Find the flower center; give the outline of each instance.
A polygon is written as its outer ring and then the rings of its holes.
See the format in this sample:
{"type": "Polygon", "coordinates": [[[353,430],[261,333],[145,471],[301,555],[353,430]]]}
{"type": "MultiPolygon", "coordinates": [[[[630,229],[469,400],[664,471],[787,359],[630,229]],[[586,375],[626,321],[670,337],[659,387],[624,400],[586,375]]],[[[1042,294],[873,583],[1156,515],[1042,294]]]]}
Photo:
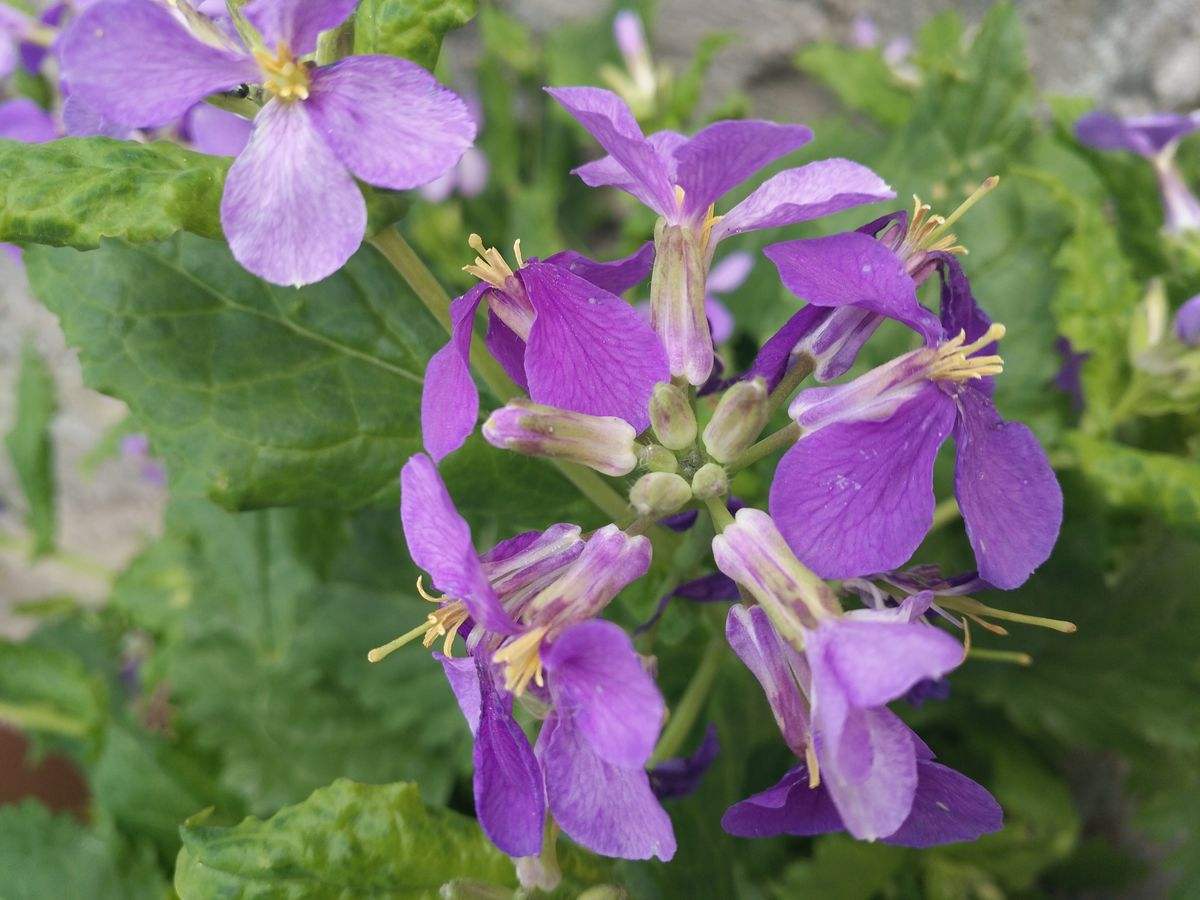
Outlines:
{"type": "Polygon", "coordinates": [[[961,330],[958,335],[936,348],[934,358],[930,365],[929,376],[933,380],[961,382],[1000,374],[1003,370],[1003,359],[998,355],[972,356],[984,347],[1002,338],[1006,332],[1005,326],[994,322],[978,340],[964,346],[965,332],[961,330]]]}
{"type": "Polygon", "coordinates": [[[264,76],[263,88],[283,101],[305,100],[309,98],[310,79],[307,65],[294,58],[286,42],[280,42],[273,57],[268,51],[261,49],[254,51],[254,56],[264,76]]]}
{"type": "Polygon", "coordinates": [[[532,680],[540,687],[544,685],[543,666],[540,656],[540,644],[548,630],[545,625],[533,628],[501,647],[493,656],[494,661],[504,664],[505,689],[519,698],[532,680]]]}
{"type": "Polygon", "coordinates": [[[931,207],[914,194],[914,209],[898,251],[902,257],[909,258],[935,252],[943,252],[959,255],[967,254],[967,250],[948,229],[983,197],[997,186],[1000,177],[993,175],[985,180],[973,193],[948,216],[930,215],[931,207]]]}
{"type": "MultiPolygon", "coordinates": [[[[707,251],[713,228],[724,216],[715,215],[715,203],[708,206],[705,217],[700,226],[698,246],[702,254],[707,251]]],[[[682,186],[676,185],[674,189],[678,209],[682,212],[684,202],[686,194],[682,186]]]]}
{"type": "MultiPolygon", "coordinates": [[[[486,247],[479,235],[474,233],[468,237],[468,243],[478,254],[473,264],[462,267],[464,271],[503,291],[508,280],[514,277],[514,272],[497,249],[486,247]]],[[[514,256],[518,269],[522,268],[525,264],[520,247],[520,238],[514,242],[514,256]]]]}

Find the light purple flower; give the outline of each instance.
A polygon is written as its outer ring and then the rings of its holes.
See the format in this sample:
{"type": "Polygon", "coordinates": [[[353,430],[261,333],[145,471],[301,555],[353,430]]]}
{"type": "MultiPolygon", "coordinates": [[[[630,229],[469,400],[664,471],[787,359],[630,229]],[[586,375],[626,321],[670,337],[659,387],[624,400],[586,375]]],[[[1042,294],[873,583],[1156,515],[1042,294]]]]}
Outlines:
{"type": "Polygon", "coordinates": [[[11,75],[20,60],[23,41],[36,25],[33,19],[24,13],[6,4],[0,4],[0,80],[11,75]]]}
{"type": "Polygon", "coordinates": [[[1100,150],[1133,152],[1151,161],[1157,175],[1164,208],[1164,231],[1175,234],[1200,228],[1200,201],[1188,188],[1174,161],[1175,151],[1179,140],[1200,128],[1200,112],[1185,114],[1159,114],[1136,117],[1122,118],[1094,111],[1082,117],[1075,125],[1075,133],[1080,142],[1100,150]]]}
{"type": "MultiPolygon", "coordinates": [[[[440,660],[474,736],[476,813],[486,834],[502,851],[519,858],[538,854],[547,807],[568,837],[599,854],[636,859],[673,856],[675,844],[670,822],[650,788],[645,768],[665,715],[662,697],[626,634],[615,625],[595,618],[623,587],[646,572],[651,554],[648,540],[606,525],[584,541],[575,526],[560,525],[507,540],[482,556],[475,553],[467,525],[458,514],[431,459],[421,454],[408,461],[402,474],[402,520],[412,558],[445,594],[426,634],[448,636],[440,660]],[[513,699],[529,691],[547,712],[536,746],[532,749],[512,714],[513,699]],[[455,631],[470,626],[466,660],[449,656],[455,631]]],[[[378,660],[397,643],[372,653],[378,660]]]]}
{"type": "Polygon", "coordinates": [[[967,779],[933,763],[927,747],[885,706],[924,680],[939,678],[962,662],[963,649],[953,638],[920,620],[933,595],[926,593],[910,597],[898,608],[840,613],[821,592],[826,589],[792,557],[769,516],[746,508],[714,539],[713,550],[719,567],[754,596],[761,606],[731,608],[725,632],[732,648],[761,683],[786,744],[805,763],[789,771],[778,785],[729,809],[721,824],[731,833],[748,837],[781,834],[809,835],[845,829],[858,838],[921,846],[974,838],[1000,826],[1000,811],[987,792],[967,779]]]}
{"type": "Polygon", "coordinates": [[[924,337],[925,345],[846,384],[804,391],[793,401],[788,414],[802,427],[801,437],[780,461],[770,493],[771,513],[801,561],[826,578],[847,578],[903,566],[931,526],[934,503],[932,465],[942,442],[953,432],[956,444],[955,491],[982,578],[999,588],[1018,587],[1049,556],[1061,524],[1062,494],[1044,452],[1027,426],[1002,420],[992,401],[992,377],[1003,368],[993,350],[1004,328],[993,325],[974,300],[966,276],[954,258],[943,251],[925,253],[918,267],[939,267],[943,278],[941,322],[920,306],[906,261],[881,242],[857,232],[786,243],[767,248],[788,287],[814,306],[858,309],[904,322],[924,337]]]}
{"type": "Polygon", "coordinates": [[[150,484],[161,487],[167,485],[167,473],[161,462],[151,454],[149,439],[145,434],[139,433],[125,435],[120,442],[120,450],[122,457],[138,464],[142,480],[150,484]]]}
{"type": "Polygon", "coordinates": [[[181,129],[183,138],[197,151],[212,155],[236,157],[245,149],[250,138],[253,126],[251,122],[235,114],[204,103],[198,103],[186,114],[181,129]]]}
{"type": "Polygon", "coordinates": [[[1174,319],[1174,331],[1180,342],[1190,347],[1200,346],[1200,294],[1191,298],[1182,305],[1177,312],[1174,319]]]}
{"type": "Polygon", "coordinates": [[[1082,382],[1082,370],[1085,363],[1091,356],[1090,352],[1076,352],[1070,340],[1062,335],[1055,339],[1054,347],[1060,358],[1060,366],[1053,380],[1054,387],[1070,397],[1072,408],[1077,412],[1081,411],[1085,405],[1082,382]]]}
{"type": "Polygon", "coordinates": [[[539,404],[586,414],[622,418],[640,433],[648,424],[648,401],[656,383],[668,379],[666,358],[658,338],[632,307],[616,295],[647,277],[653,249],[649,243],[631,257],[600,264],[568,251],[543,260],[518,258],[515,273],[495,249],[485,249],[476,235],[472,242],[481,255],[469,270],[486,279],[450,304],[453,329],[451,340],[433,356],[427,367],[422,398],[422,433],[426,450],[438,461],[462,445],[478,419],[479,395],[469,368],[469,354],[476,309],[486,300],[489,312],[487,346],[509,375],[539,404]]]}
{"type": "Polygon", "coordinates": [[[692,385],[704,385],[713,370],[714,354],[705,306],[704,282],[716,245],[727,236],[753,230],[779,227],[895,196],[889,187],[869,169],[844,159],[829,159],[778,173],[722,216],[715,215],[715,204],[726,194],[763,167],[810,141],[812,132],[803,125],[784,125],[758,120],[715,122],[690,138],[668,130],[645,137],[627,105],[614,93],[598,88],[572,87],[545,89],[608,151],[608,155],[573,170],[589,186],[614,186],[631,194],[661,217],[656,229],[656,258],[651,300],[652,321],[667,351],[672,376],[684,376],[692,385]]]}
{"type": "Polygon", "coordinates": [[[104,119],[126,127],[158,127],[176,120],[207,96],[246,84],[261,84],[270,99],[256,117],[250,141],[228,172],[221,209],[222,223],[235,258],[250,271],[274,283],[299,285],[317,281],[335,272],[358,249],[366,227],[366,206],[354,178],[382,188],[409,189],[428,183],[455,165],[474,138],[475,128],[463,101],[416,64],[389,56],[355,56],[318,68],[303,59],[314,51],[319,33],[342,23],[355,8],[353,0],[251,0],[243,12],[261,35],[262,43],[246,47],[192,13],[186,23],[154,0],[103,0],[86,10],[64,33],[58,49],[71,96],[104,119]]]}
{"type": "Polygon", "coordinates": [[[851,26],[851,46],[860,49],[868,49],[878,46],[881,39],[879,27],[874,18],[865,13],[861,13],[853,19],[851,26]]]}
{"type": "MultiPolygon", "coordinates": [[[[490,165],[486,155],[479,147],[473,146],[468,148],[455,166],[436,179],[417,189],[424,200],[435,203],[443,202],[455,194],[468,199],[476,197],[483,192],[487,185],[490,172],[490,165]]],[[[477,97],[468,93],[464,98],[478,131],[483,128],[483,108],[477,97]]]]}

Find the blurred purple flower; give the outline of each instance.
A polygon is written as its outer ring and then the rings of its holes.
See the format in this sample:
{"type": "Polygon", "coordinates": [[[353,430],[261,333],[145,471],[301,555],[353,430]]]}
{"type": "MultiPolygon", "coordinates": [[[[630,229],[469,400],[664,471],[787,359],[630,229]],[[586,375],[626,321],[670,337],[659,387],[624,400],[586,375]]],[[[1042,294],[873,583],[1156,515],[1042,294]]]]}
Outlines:
{"type": "Polygon", "coordinates": [[[1061,336],[1055,339],[1054,348],[1060,359],[1060,367],[1053,380],[1054,388],[1068,395],[1073,409],[1078,412],[1084,408],[1084,397],[1081,377],[1083,365],[1092,355],[1088,352],[1076,352],[1068,338],[1061,336]]]}
{"type": "Polygon", "coordinates": [[[720,752],[720,744],[715,725],[710,724],[706,729],[702,741],[690,756],[667,759],[649,771],[650,785],[656,797],[661,800],[673,799],[690,795],[698,789],[703,778],[720,752]]]}
{"type": "Polygon", "coordinates": [[[144,482],[157,486],[165,486],[167,482],[167,475],[162,463],[151,455],[149,439],[145,434],[135,433],[124,436],[120,443],[120,451],[123,458],[139,465],[140,476],[144,482]]]}
{"type": "Polygon", "coordinates": [[[1190,347],[1200,346],[1200,294],[1191,298],[1182,305],[1177,312],[1174,319],[1174,330],[1177,337],[1182,343],[1190,347]]]}

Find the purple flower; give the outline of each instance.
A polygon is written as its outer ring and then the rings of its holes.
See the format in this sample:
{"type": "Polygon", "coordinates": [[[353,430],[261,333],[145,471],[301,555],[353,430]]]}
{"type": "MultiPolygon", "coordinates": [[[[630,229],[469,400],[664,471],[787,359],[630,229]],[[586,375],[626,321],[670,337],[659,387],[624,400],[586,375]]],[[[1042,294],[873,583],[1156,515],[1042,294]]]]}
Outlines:
{"type": "Polygon", "coordinates": [[[877,368],[847,384],[804,391],[794,399],[788,412],[801,428],[801,437],[780,461],[770,493],[770,510],[790,545],[804,563],[826,578],[845,578],[897,568],[906,562],[931,526],[934,503],[933,462],[942,443],[953,432],[956,446],[955,491],[982,579],[1004,590],[1020,585],[1049,556],[1061,524],[1062,494],[1043,450],[1027,426],[1002,420],[992,401],[992,377],[1003,369],[994,351],[1004,328],[991,322],[976,303],[961,267],[939,242],[930,246],[902,244],[900,253],[858,231],[829,237],[774,245],[767,249],[788,287],[815,307],[858,309],[903,322],[923,336],[925,346],[877,368]],[[918,303],[913,271],[936,268],[943,274],[941,322],[918,303]]]}
{"type": "Polygon", "coordinates": [[[185,115],[181,128],[181,136],[197,151],[212,155],[236,157],[246,148],[253,129],[252,123],[235,114],[204,103],[198,103],[185,115]]]}
{"type": "Polygon", "coordinates": [[[627,858],[672,858],[675,844],[670,822],[651,790],[645,768],[665,716],[663,700],[627,635],[618,626],[595,618],[623,587],[646,572],[650,557],[649,540],[606,526],[584,541],[577,526],[561,525],[517,536],[480,555],[475,552],[467,524],[458,513],[431,459],[417,454],[404,467],[401,482],[402,522],[412,558],[445,594],[428,623],[370,654],[375,661],[414,637],[425,634],[427,645],[445,634],[444,652],[438,656],[475,739],[473,760],[476,811],[484,831],[499,848],[513,857],[532,857],[540,853],[546,809],[569,837],[596,853],[627,858]],[[513,699],[530,694],[545,720],[533,749],[513,717],[513,699]],[[466,626],[469,658],[454,658],[449,654],[455,635],[466,626]]]}
{"type": "Polygon", "coordinates": [[[1097,149],[1133,152],[1150,160],[1157,175],[1164,208],[1164,230],[1172,234],[1200,228],[1200,202],[1187,187],[1173,159],[1179,139],[1200,129],[1200,112],[1185,114],[1160,114],[1138,117],[1121,118],[1094,111],[1082,117],[1075,125],[1076,136],[1080,142],[1097,149]]]}
{"type": "MultiPolygon", "coordinates": [[[[478,196],[486,188],[490,172],[490,165],[487,157],[481,149],[473,146],[468,148],[455,166],[436,179],[417,189],[424,200],[434,203],[442,203],[454,194],[468,199],[478,196]]],[[[468,94],[463,97],[470,113],[478,128],[483,126],[483,107],[476,96],[468,94]]]]}
{"type": "Polygon", "coordinates": [[[468,270],[484,280],[450,305],[453,331],[450,341],[431,358],[426,370],[422,401],[422,431],[425,448],[437,461],[461,446],[474,427],[479,411],[479,396],[468,366],[475,311],[486,300],[489,313],[487,344],[490,351],[535,403],[590,415],[622,418],[638,433],[649,424],[648,403],[655,383],[667,380],[667,361],[657,336],[618,293],[645,279],[653,252],[649,243],[629,258],[599,264],[567,250],[543,261],[521,259],[519,244],[515,247],[517,267],[515,272],[495,249],[486,249],[475,234],[471,242],[481,255],[468,270]]]}
{"type": "Polygon", "coordinates": [[[0,4],[0,79],[7,78],[13,72],[21,58],[23,42],[36,26],[34,20],[24,13],[6,4],[0,4]]]}
{"type": "Polygon", "coordinates": [[[120,443],[120,451],[122,457],[138,464],[142,480],[150,484],[161,487],[167,485],[167,475],[162,463],[151,454],[149,439],[145,434],[135,433],[124,436],[120,443]]]}
{"type": "Polygon", "coordinates": [[[693,386],[706,383],[714,366],[713,346],[705,306],[705,279],[716,245],[726,237],[748,231],[784,226],[894,196],[889,187],[869,169],[847,160],[829,159],[778,173],[722,216],[715,215],[715,203],[760,169],[811,140],[809,128],[757,120],[715,122],[690,138],[667,130],[645,137],[632,113],[619,96],[597,87],[546,88],[549,93],[598,140],[609,155],[573,170],[589,186],[614,186],[628,192],[661,216],[655,231],[656,255],[651,301],[652,322],[666,348],[672,376],[684,376],[693,386]]]}
{"type": "Polygon", "coordinates": [[[104,119],[126,127],[158,127],[176,120],[206,96],[247,84],[260,84],[269,98],[255,120],[249,144],[229,169],[221,209],[222,223],[235,258],[250,271],[274,283],[300,285],[317,281],[335,272],[359,246],[366,227],[366,205],[354,178],[383,188],[410,189],[428,183],[455,165],[474,138],[475,127],[462,100],[414,63],[388,56],[354,56],[320,68],[304,60],[313,52],[320,32],[340,25],[354,9],[354,0],[252,0],[242,10],[259,35],[247,45],[233,39],[219,26],[191,11],[185,21],[152,0],[102,0],[78,17],[62,36],[58,52],[72,97],[104,119]]]}
{"type": "Polygon", "coordinates": [[[813,834],[844,829],[859,839],[882,839],[922,846],[972,838],[999,827],[1001,813],[981,787],[942,767],[928,769],[932,754],[886,706],[923,680],[939,678],[962,662],[963,648],[953,638],[921,620],[933,595],[926,593],[910,597],[897,609],[840,612],[825,586],[792,555],[768,515],[747,508],[712,541],[718,566],[752,595],[761,606],[731,608],[725,629],[730,645],[761,683],[786,744],[805,763],[789,772],[776,787],[730,808],[722,822],[727,831],[738,835],[813,834]],[[951,796],[950,783],[973,801],[939,805],[951,796]]]}
{"type": "Polygon", "coordinates": [[[865,13],[861,13],[853,19],[851,26],[851,46],[858,49],[868,49],[878,46],[881,39],[879,27],[873,17],[865,13]]]}
{"type": "Polygon", "coordinates": [[[1053,380],[1054,388],[1068,395],[1073,409],[1078,412],[1084,408],[1084,398],[1082,382],[1082,369],[1084,364],[1091,356],[1090,352],[1076,352],[1070,340],[1062,335],[1055,339],[1054,347],[1061,360],[1060,367],[1053,380]]]}
{"type": "Polygon", "coordinates": [[[1174,319],[1174,331],[1180,342],[1190,347],[1200,346],[1200,294],[1191,298],[1182,305],[1177,312],[1174,319]]]}

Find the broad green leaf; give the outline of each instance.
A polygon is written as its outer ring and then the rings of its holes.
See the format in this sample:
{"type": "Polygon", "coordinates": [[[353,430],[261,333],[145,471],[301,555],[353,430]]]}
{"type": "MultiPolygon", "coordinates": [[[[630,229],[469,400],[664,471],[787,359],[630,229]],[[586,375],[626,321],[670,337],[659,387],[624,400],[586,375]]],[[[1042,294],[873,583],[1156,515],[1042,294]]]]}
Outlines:
{"type": "Polygon", "coordinates": [[[1200,460],[1133,448],[1076,433],[1071,443],[1081,470],[1100,490],[1108,503],[1117,508],[1141,510],[1157,515],[1167,524],[1200,536],[1200,460]]]}
{"type": "Polygon", "coordinates": [[[138,243],[164,240],[181,229],[212,238],[220,238],[219,203],[229,159],[197,153],[165,141],[142,144],[95,137],[64,139],[37,145],[0,141],[0,240],[86,249],[97,248],[104,237],[116,237],[138,243]]]}
{"type": "Polygon", "coordinates": [[[817,43],[801,49],[797,57],[797,63],[802,70],[825,84],[848,109],[863,113],[885,125],[893,127],[903,125],[911,113],[913,101],[912,88],[903,84],[897,77],[877,49],[858,50],[831,43],[817,43]]]}
{"type": "Polygon", "coordinates": [[[265,284],[240,268],[223,245],[182,234],[162,244],[147,246],[107,240],[97,252],[33,247],[26,256],[32,287],[43,303],[58,314],[69,342],[80,349],[87,384],[126,402],[168,466],[174,491],[184,495],[207,495],[231,509],[281,504],[357,506],[392,488],[403,459],[417,450],[420,387],[425,362],[446,336],[376,251],[364,247],[342,270],[322,282],[298,290],[265,284]]]}
{"type": "Polygon", "coordinates": [[[105,693],[101,682],[87,671],[77,657],[63,651],[22,643],[0,642],[0,721],[32,733],[43,733],[78,738],[94,736],[101,727],[106,715],[105,693]]]}
{"type": "Polygon", "coordinates": [[[489,843],[475,822],[454,812],[425,806],[414,784],[364,785],[342,778],[296,805],[282,809],[266,821],[250,818],[230,829],[206,825],[204,815],[188,821],[181,829],[184,845],[176,866],[175,888],[183,900],[218,896],[227,898],[270,897],[315,899],[360,896],[387,898],[437,898],[442,884],[459,878],[514,887],[513,864],[489,843]]]}
{"type": "Polygon", "coordinates": [[[28,800],[20,804],[0,806],[0,871],[3,875],[0,891],[7,900],[45,900],[49,898],[88,898],[92,900],[162,900],[168,888],[150,852],[128,850],[111,830],[84,826],[69,815],[53,813],[34,801],[28,800]]]}
{"type": "Polygon", "coordinates": [[[31,343],[23,348],[20,370],[16,385],[16,404],[15,421],[5,440],[9,455],[28,506],[27,523],[33,535],[33,554],[37,556],[53,551],[55,546],[57,489],[54,468],[54,448],[50,427],[57,411],[57,400],[54,379],[46,363],[31,343]]]}
{"type": "Polygon", "coordinates": [[[872,844],[855,841],[849,837],[838,835],[819,840],[811,860],[793,865],[785,872],[782,880],[772,893],[779,898],[819,897],[831,900],[859,900],[882,893],[893,881],[905,863],[908,855],[904,849],[882,844],[872,844]]]}
{"type": "Polygon", "coordinates": [[[354,34],[354,53],[359,54],[387,54],[408,58],[432,71],[437,62],[442,42],[447,32],[463,26],[475,16],[477,0],[361,0],[355,15],[354,34]]]}

